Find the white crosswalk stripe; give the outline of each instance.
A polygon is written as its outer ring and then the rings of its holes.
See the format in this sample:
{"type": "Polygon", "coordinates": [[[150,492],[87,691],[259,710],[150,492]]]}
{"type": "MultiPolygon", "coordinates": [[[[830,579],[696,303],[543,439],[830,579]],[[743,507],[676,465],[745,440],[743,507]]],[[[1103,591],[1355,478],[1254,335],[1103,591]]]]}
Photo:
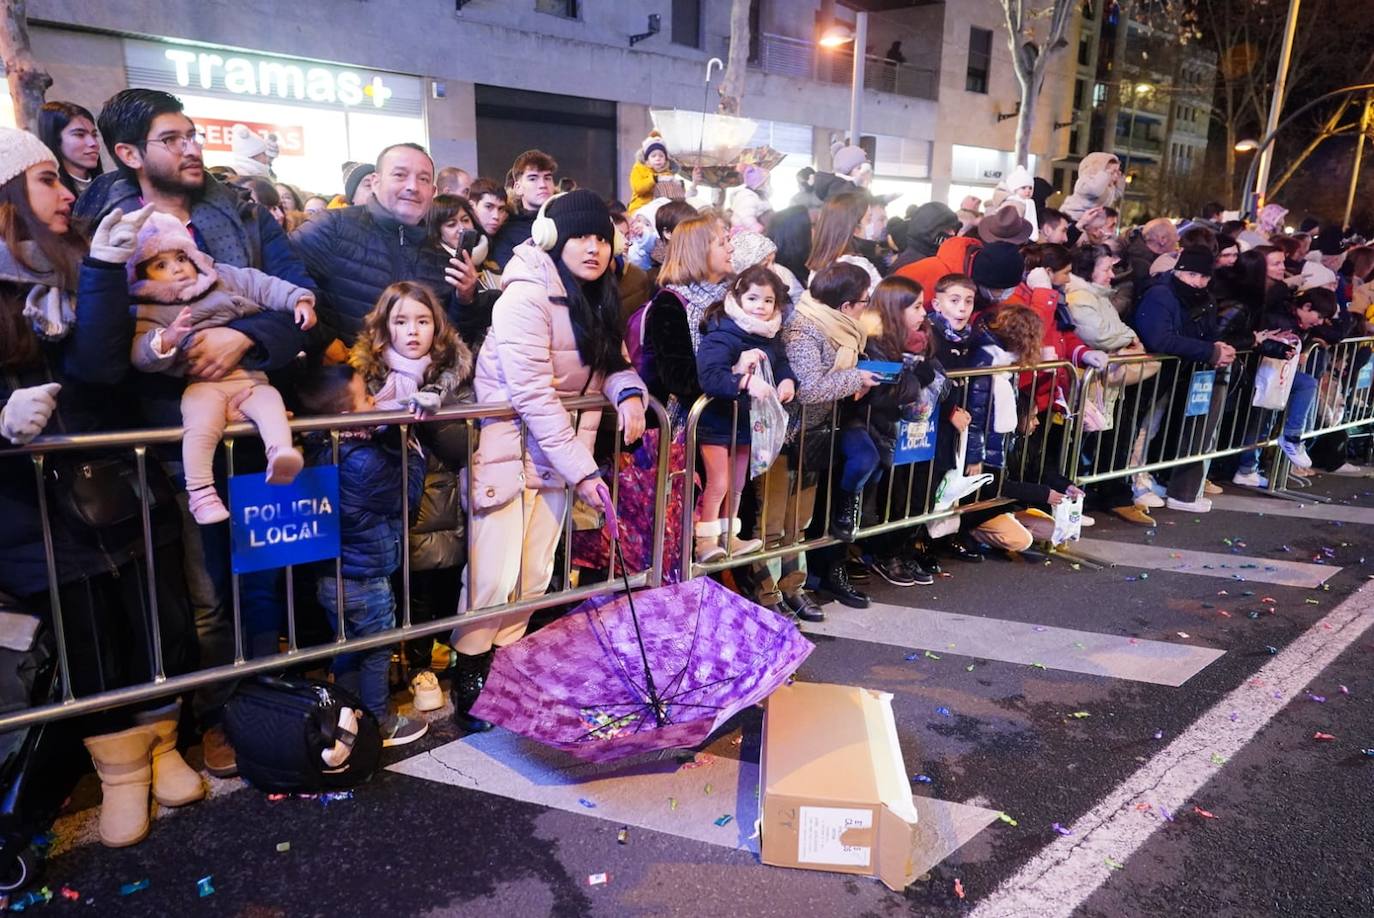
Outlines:
{"type": "Polygon", "coordinates": [[[1070,546],[1072,552],[1091,561],[1153,571],[1164,571],[1286,586],[1316,588],[1341,571],[1339,566],[1186,549],[1084,538],[1070,546]]]}

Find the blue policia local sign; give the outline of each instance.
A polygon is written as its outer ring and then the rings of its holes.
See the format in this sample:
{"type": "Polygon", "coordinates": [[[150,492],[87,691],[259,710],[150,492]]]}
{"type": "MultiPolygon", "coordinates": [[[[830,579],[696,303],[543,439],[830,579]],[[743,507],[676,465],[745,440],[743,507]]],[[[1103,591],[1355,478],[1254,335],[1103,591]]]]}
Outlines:
{"type": "Polygon", "coordinates": [[[1209,412],[1213,388],[1216,374],[1214,370],[1194,371],[1191,377],[1188,393],[1188,398],[1184,413],[1185,417],[1205,416],[1209,412]]]}
{"type": "Polygon", "coordinates": [[[291,485],[268,485],[260,473],[235,476],[229,480],[229,500],[231,515],[232,568],[235,574],[302,564],[337,557],[340,549],[338,469],[333,465],[304,468],[291,485]]]}

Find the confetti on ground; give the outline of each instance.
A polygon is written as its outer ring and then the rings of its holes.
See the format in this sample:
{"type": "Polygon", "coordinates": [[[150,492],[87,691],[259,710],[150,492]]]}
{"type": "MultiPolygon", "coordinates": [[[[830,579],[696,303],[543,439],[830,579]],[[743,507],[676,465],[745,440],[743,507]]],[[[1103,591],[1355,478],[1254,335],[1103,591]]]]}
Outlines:
{"type": "Polygon", "coordinates": [[[1360,750],[1361,754],[1367,757],[1374,757],[1374,748],[1366,748],[1360,750]]]}
{"type": "Polygon", "coordinates": [[[955,878],[953,887],[955,895],[962,900],[965,898],[966,894],[962,883],[959,878],[955,878]]]}
{"type": "Polygon", "coordinates": [[[45,886],[40,889],[31,891],[9,904],[9,910],[19,912],[25,911],[31,906],[46,904],[52,899],[51,887],[45,886]]]}
{"type": "Polygon", "coordinates": [[[1266,651],[1271,655],[1275,655],[1278,653],[1278,649],[1272,645],[1266,645],[1266,651]]]}
{"type": "Polygon", "coordinates": [[[279,853],[284,853],[289,851],[291,847],[291,843],[288,841],[284,841],[276,844],[276,851],[279,853]]]}
{"type": "Polygon", "coordinates": [[[588,875],[588,882],[589,886],[603,885],[609,882],[609,873],[597,873],[588,875]]]}
{"type": "Polygon", "coordinates": [[[1154,739],[1159,740],[1163,738],[1163,731],[1156,731],[1153,736],[1154,739]]]}
{"type": "Polygon", "coordinates": [[[953,717],[950,711],[947,707],[941,706],[935,709],[935,713],[941,716],[946,717],[953,717]]]}
{"type": "Polygon", "coordinates": [[[974,664],[971,664],[966,667],[966,671],[971,673],[974,669],[974,664]]]}
{"type": "Polygon", "coordinates": [[[216,891],[212,884],[212,875],[208,875],[197,880],[197,886],[199,897],[204,898],[213,895],[216,891]]]}
{"type": "Polygon", "coordinates": [[[150,881],[146,878],[134,882],[122,884],[119,888],[119,896],[128,896],[146,889],[150,886],[150,881]]]}
{"type": "Polygon", "coordinates": [[[1047,631],[1047,628],[1042,626],[1035,626],[1033,630],[1036,632],[1043,632],[1047,631]]]}
{"type": "Polygon", "coordinates": [[[1305,604],[1314,605],[1319,605],[1319,601],[1316,599],[1309,598],[1305,600],[1305,604]]]}
{"type": "Polygon", "coordinates": [[[1321,732],[1315,732],[1312,738],[1317,741],[1332,741],[1337,738],[1333,735],[1321,732]]]}
{"type": "Polygon", "coordinates": [[[1110,857],[1104,858],[1105,865],[1114,870],[1119,870],[1124,869],[1124,865],[1110,857]]]}
{"type": "Polygon", "coordinates": [[[621,827],[617,833],[617,843],[621,845],[627,844],[628,840],[628,827],[621,827]]]}
{"type": "Polygon", "coordinates": [[[1174,820],[1170,812],[1162,805],[1157,807],[1158,811],[1166,821],[1173,822],[1174,820]]]}
{"type": "Polygon", "coordinates": [[[1230,722],[1237,722],[1239,718],[1238,713],[1233,711],[1230,715],[1230,722]]]}
{"type": "Polygon", "coordinates": [[[1212,753],[1210,759],[1212,765],[1223,765],[1227,760],[1226,758],[1216,753],[1212,753]]]}
{"type": "Polygon", "coordinates": [[[920,654],[915,652],[908,654],[903,658],[908,662],[912,662],[920,659],[920,654]]]}
{"type": "Polygon", "coordinates": [[[933,783],[933,779],[925,774],[917,774],[912,779],[918,783],[927,784],[933,783]]]}
{"type": "Polygon", "coordinates": [[[1018,826],[1018,822],[1010,816],[1004,812],[999,812],[998,819],[1003,822],[1014,827],[1018,826]]]}
{"type": "Polygon", "coordinates": [[[676,811],[678,803],[675,797],[669,797],[670,810],[676,811]]]}
{"type": "Polygon", "coordinates": [[[589,809],[596,808],[597,804],[590,800],[586,798],[579,798],[578,802],[582,806],[589,809]]]}
{"type": "Polygon", "coordinates": [[[710,795],[712,791],[712,785],[708,782],[704,787],[704,795],[710,795]]]}
{"type": "Polygon", "coordinates": [[[1308,697],[1311,701],[1319,703],[1323,703],[1327,700],[1325,696],[1318,695],[1310,693],[1307,693],[1308,697]]]}
{"type": "Polygon", "coordinates": [[[719,827],[723,827],[727,825],[733,820],[733,816],[729,814],[725,814],[714,820],[714,824],[719,827]]]}
{"type": "Polygon", "coordinates": [[[1349,695],[1350,693],[1348,687],[1342,684],[1338,686],[1340,693],[1344,695],[1349,695]]]}
{"type": "Polygon", "coordinates": [[[77,901],[81,898],[81,894],[77,891],[65,885],[60,888],[59,892],[62,897],[70,901],[77,901]]]}
{"type": "Polygon", "coordinates": [[[1033,668],[1036,668],[1041,670],[1045,670],[1048,668],[1042,663],[1034,662],[1030,664],[1033,668]]]}
{"type": "Polygon", "coordinates": [[[1062,836],[1067,836],[1072,834],[1072,831],[1055,821],[1052,825],[1053,831],[1062,836]]]}
{"type": "Polygon", "coordinates": [[[1202,817],[1208,819],[1214,819],[1218,818],[1214,814],[1195,805],[1193,806],[1193,812],[1202,817]]]}
{"type": "Polygon", "coordinates": [[[923,657],[930,659],[935,660],[939,660],[942,658],[940,656],[931,652],[931,651],[926,650],[923,657]]]}
{"type": "Polygon", "coordinates": [[[1073,712],[1070,716],[1076,719],[1082,719],[1090,717],[1092,715],[1086,711],[1079,711],[1077,712],[1073,712]]]}
{"type": "Polygon", "coordinates": [[[1175,633],[1181,638],[1186,639],[1190,638],[1190,634],[1180,631],[1175,633]]]}
{"type": "Polygon", "coordinates": [[[1231,613],[1225,610],[1218,610],[1219,614],[1224,617],[1229,618],[1231,617],[1231,613]]]}

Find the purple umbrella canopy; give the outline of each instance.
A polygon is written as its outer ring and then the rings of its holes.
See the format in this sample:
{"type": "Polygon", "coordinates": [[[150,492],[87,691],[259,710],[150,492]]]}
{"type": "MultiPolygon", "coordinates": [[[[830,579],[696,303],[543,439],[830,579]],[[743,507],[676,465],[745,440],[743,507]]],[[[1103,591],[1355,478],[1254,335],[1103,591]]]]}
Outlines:
{"type": "Polygon", "coordinates": [[[470,713],[586,761],[607,762],[654,750],[696,746],[737,713],[764,699],[790,676],[814,649],[790,620],[761,607],[706,577],[641,592],[630,601],[625,594],[593,598],[557,621],[497,653],[484,689],[470,713]]]}

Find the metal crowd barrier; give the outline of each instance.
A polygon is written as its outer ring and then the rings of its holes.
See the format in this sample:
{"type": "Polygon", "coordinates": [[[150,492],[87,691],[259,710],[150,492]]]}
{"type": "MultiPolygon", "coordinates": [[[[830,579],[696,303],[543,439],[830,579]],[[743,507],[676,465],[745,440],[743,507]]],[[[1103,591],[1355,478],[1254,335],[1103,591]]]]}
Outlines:
{"type": "MultiPolygon", "coordinates": [[[[1003,492],[1008,481],[1043,482],[1049,473],[1061,473],[1069,454],[1073,418],[1063,408],[1077,403],[1081,386],[1081,372],[1066,361],[954,371],[946,376],[960,407],[968,408],[972,380],[1009,374],[1018,402],[1018,417],[1023,419],[1019,431],[1009,434],[1005,463],[993,480],[949,509],[936,509],[935,500],[940,481],[934,460],[885,467],[882,479],[873,487],[879,510],[876,519],[862,514],[855,541],[922,525],[957,514],[1009,504],[1003,492]],[[1025,411],[1036,393],[1047,393],[1044,406],[1029,414],[1025,411]]],[[[773,467],[759,479],[758,518],[765,543],[760,551],[740,555],[733,550],[734,537],[725,537],[726,557],[703,565],[693,557],[693,523],[696,511],[695,482],[687,474],[683,512],[681,576],[685,579],[788,557],[840,543],[827,533],[807,538],[806,534],[815,513],[829,520],[833,507],[833,487],[827,487],[824,506],[805,509],[808,475],[804,462],[809,438],[825,436],[826,468],[834,473],[841,466],[836,440],[840,432],[842,400],[827,407],[800,405],[796,437],[773,467]],[[783,532],[769,530],[770,511],[778,498],[786,502],[781,515],[783,532]],[[779,488],[767,479],[773,475],[785,476],[786,488],[779,488]],[[817,410],[828,416],[829,422],[813,423],[817,410]]],[[[692,406],[685,423],[688,462],[693,462],[697,453],[699,420],[712,399],[704,395],[692,406]]],[[[734,458],[741,445],[734,437],[729,447],[729,494],[735,489],[734,458]]],[[[993,412],[990,407],[985,418],[984,438],[992,437],[993,412]]],[[[732,418],[738,420],[739,402],[733,403],[732,418]]],[[[938,409],[931,423],[939,425],[938,409]]]]}
{"type": "MultiPolygon", "coordinates": [[[[181,693],[213,683],[327,659],[342,653],[367,650],[434,635],[482,622],[594,597],[620,588],[613,556],[607,581],[571,587],[573,487],[568,486],[563,539],[563,588],[537,596],[520,596],[520,579],[511,602],[479,610],[457,611],[458,597],[453,597],[455,613],[419,625],[411,622],[409,461],[411,429],[417,425],[461,422],[466,426],[468,470],[472,468],[479,422],[519,416],[508,404],[477,404],[445,409],[419,422],[406,410],[292,419],[293,432],[329,431],[334,464],[338,463],[341,431],[392,424],[400,428],[402,485],[402,594],[396,598],[401,617],[399,626],[371,636],[348,638],[344,632],[342,558],[333,559],[339,619],[333,642],[307,647],[298,646],[293,567],[286,567],[287,651],[245,660],[239,574],[232,574],[231,602],[235,645],[233,662],[168,676],[164,662],[156,585],[158,574],[149,494],[148,447],[179,443],[183,433],[177,428],[41,437],[27,446],[0,450],[0,458],[30,457],[33,464],[48,575],[51,622],[60,674],[61,701],[0,715],[0,732],[181,693]],[[140,499],[143,558],[138,560],[146,567],[152,681],[76,697],[72,688],[46,477],[47,458],[58,453],[123,450],[133,453],[140,499]]],[[[664,551],[665,501],[655,501],[651,567],[629,575],[630,587],[660,586],[664,551]]],[[[618,414],[602,396],[563,399],[575,422],[585,410],[599,410],[614,420],[617,449],[622,435],[618,414]]],[[[224,436],[228,474],[233,475],[236,438],[258,436],[253,424],[230,424],[224,436]]],[[[666,495],[669,451],[661,448],[656,471],[657,494],[666,495]]],[[[655,416],[661,429],[668,430],[668,417],[661,404],[646,396],[646,412],[655,416]]],[[[471,477],[463,473],[468,489],[466,505],[468,533],[472,531],[471,477]]],[[[509,551],[511,546],[470,547],[468,566],[481,550],[509,551]]],[[[618,475],[610,483],[613,502],[619,497],[618,475]]]]}

